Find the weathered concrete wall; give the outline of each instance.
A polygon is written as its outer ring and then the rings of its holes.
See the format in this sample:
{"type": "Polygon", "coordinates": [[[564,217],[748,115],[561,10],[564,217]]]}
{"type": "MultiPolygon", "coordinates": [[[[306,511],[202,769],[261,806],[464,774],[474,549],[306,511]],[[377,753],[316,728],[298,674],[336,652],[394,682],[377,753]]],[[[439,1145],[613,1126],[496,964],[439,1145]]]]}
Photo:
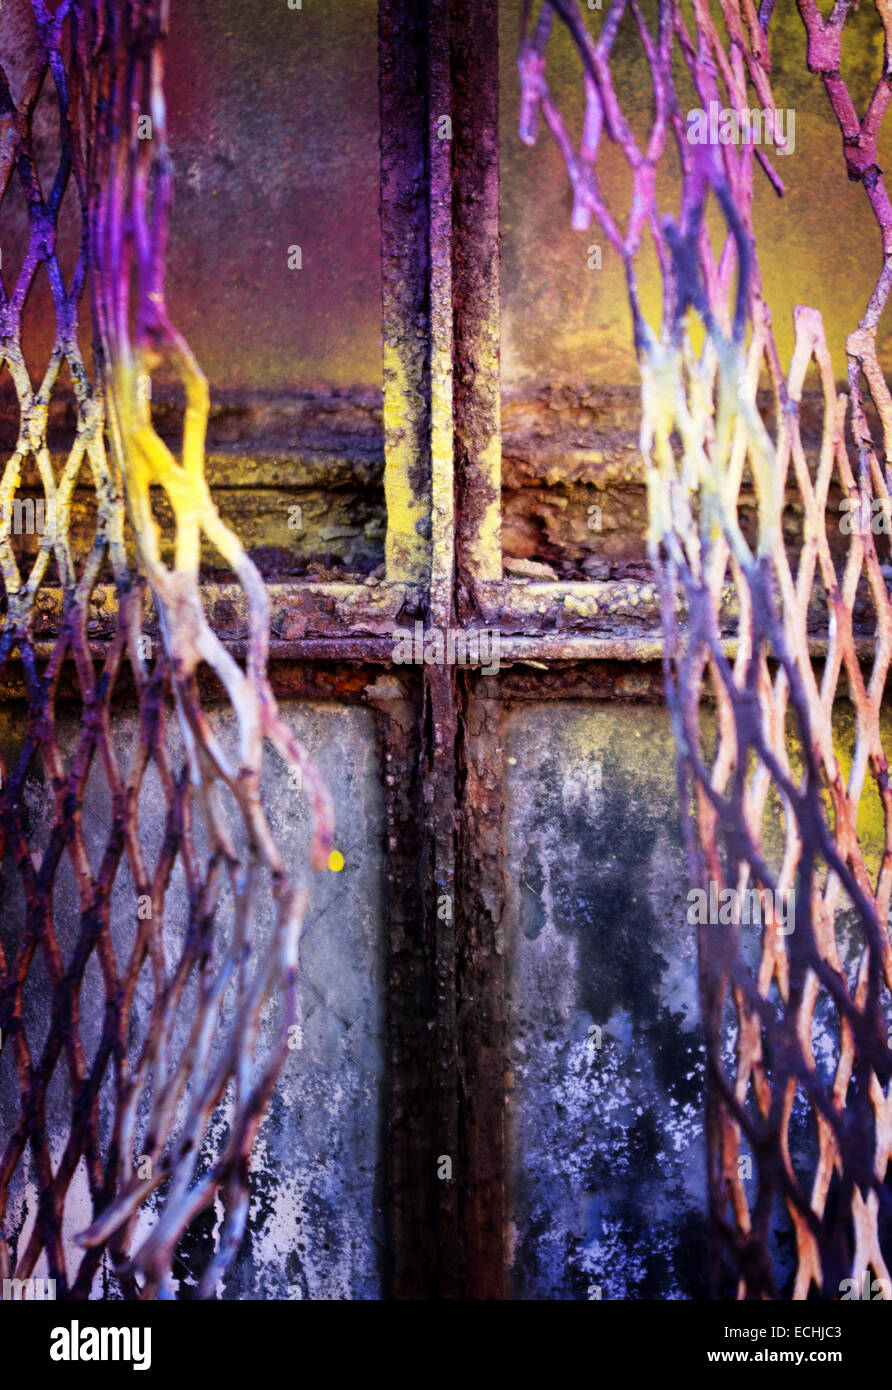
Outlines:
{"type": "MultiPolygon", "coordinates": [[[[345,865],[341,873],[312,874],[312,902],[301,940],[298,1017],[303,1045],[288,1056],[254,1155],[249,1229],[238,1259],[221,1293],[227,1298],[375,1298],[381,1294],[384,1227],[380,1142],[383,1066],[383,898],[381,856],[383,812],[374,717],[369,711],[325,705],[284,706],[285,718],[316,759],[333,793],[345,865]]],[[[295,869],[305,861],[310,826],[304,797],[290,788],[285,767],[269,759],[263,789],[273,834],[295,869]]],[[[223,1210],[220,1203],[191,1227],[175,1270],[179,1296],[188,1298],[219,1231],[223,1210]]],[[[101,767],[94,765],[83,802],[84,835],[95,871],[108,839],[109,797],[101,767]]],[[[154,766],[149,766],[139,802],[141,839],[148,864],[154,864],[163,838],[165,805],[154,766]]],[[[68,857],[64,854],[54,891],[55,925],[65,960],[69,958],[79,923],[78,899],[68,857]]],[[[49,1026],[49,985],[41,959],[36,959],[25,993],[25,1027],[33,1053],[39,1054],[49,1026]]],[[[112,896],[112,936],[120,965],[132,947],[136,897],[128,868],[121,865],[112,896]]],[[[100,1039],[105,994],[95,956],[87,967],[81,993],[81,1030],[88,1064],[100,1039]]],[[[25,792],[33,851],[43,851],[51,823],[52,801],[36,759],[25,792]]],[[[14,866],[6,859],[0,886],[3,939],[7,951],[14,949],[24,926],[24,902],[14,866]]],[[[56,1159],[61,1154],[72,1115],[64,1062],[58,1067],[47,1098],[56,1159]]],[[[168,961],[175,959],[186,921],[184,880],[177,868],[164,904],[168,961]]],[[[9,1048],[0,1062],[0,1111],[5,1132],[18,1107],[18,1083],[9,1048]]],[[[144,1035],[152,996],[150,976],[145,968],[135,995],[131,1032],[131,1061],[144,1035]]],[[[136,737],[134,716],[122,711],[113,722],[113,749],[126,768],[136,737]]],[[[75,1182],[68,1241],[87,1224],[91,1209],[82,1165],[75,1182]]],[[[12,1225],[26,1234],[35,1214],[28,1184],[18,1185],[12,1225]]],[[[81,728],[75,712],[61,712],[56,729],[64,754],[69,757],[81,728]]],[[[0,727],[0,745],[7,757],[19,742],[22,716],[11,709],[0,727]]],[[[271,1004],[262,1018],[261,1049],[274,1037],[278,1010],[271,1004]]],[[[272,925],[271,899],[260,901],[257,930],[260,943],[272,925]]],[[[231,899],[223,895],[217,929],[225,941],[231,916],[231,899]]],[[[232,722],[211,714],[225,747],[232,747],[232,722]]],[[[191,1017],[183,1008],[174,1041],[182,1045],[191,1017]]],[[[105,1086],[102,1130],[109,1137],[110,1095],[105,1086]]],[[[114,1280],[102,1277],[94,1292],[114,1297],[114,1280]]],[[[147,1231],[155,1219],[150,1205],[139,1225],[147,1231]]],[[[179,732],[169,723],[167,736],[176,747],[179,732]]],[[[211,1132],[218,1140],[226,1124],[222,1117],[211,1132]]]]}

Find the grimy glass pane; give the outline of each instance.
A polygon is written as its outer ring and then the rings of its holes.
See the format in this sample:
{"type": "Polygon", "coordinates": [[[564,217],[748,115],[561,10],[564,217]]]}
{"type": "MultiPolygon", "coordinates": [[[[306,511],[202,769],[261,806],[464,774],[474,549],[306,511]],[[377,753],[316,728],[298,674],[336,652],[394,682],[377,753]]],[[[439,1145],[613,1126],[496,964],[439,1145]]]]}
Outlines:
{"type": "Polygon", "coordinates": [[[507,720],[504,736],[506,851],[516,870],[508,879],[505,928],[510,1062],[508,1109],[510,1276],[513,1296],[526,1299],[677,1299],[705,1297],[704,1164],[691,1161],[701,1129],[703,1070],[696,993],[696,946],[685,920],[681,829],[672,805],[672,747],[666,713],[655,707],[563,703],[519,708],[507,720]]]}

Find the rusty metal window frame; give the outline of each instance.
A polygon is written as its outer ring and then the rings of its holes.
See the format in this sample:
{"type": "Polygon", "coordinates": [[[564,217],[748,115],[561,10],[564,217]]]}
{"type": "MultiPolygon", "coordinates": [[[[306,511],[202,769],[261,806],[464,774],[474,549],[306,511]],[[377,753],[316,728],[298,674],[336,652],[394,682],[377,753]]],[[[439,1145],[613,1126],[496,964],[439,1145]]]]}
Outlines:
{"type": "MultiPolygon", "coordinates": [[[[660,642],[612,634],[602,611],[623,594],[622,584],[517,584],[502,577],[501,532],[498,214],[498,8],[495,0],[380,0],[379,63],[383,292],[386,575],[382,584],[289,582],[267,585],[272,630],[269,677],[274,695],[362,701],[378,713],[387,817],[388,967],[387,1036],[388,1290],[397,1296],[504,1297],[504,1245],[506,1024],[502,954],[504,875],[500,722],[505,699],[564,699],[566,675],[594,697],[622,693],[624,663],[654,663],[660,642]],[[490,626],[500,629],[503,670],[496,678],[447,667],[392,668],[393,628],[419,618],[435,627],[490,626]],[[436,1182],[436,1157],[444,1153],[456,1157],[456,1180],[436,1182]],[[444,893],[456,906],[451,922],[436,911],[444,893]],[[443,116],[451,119],[452,139],[441,138],[443,116]]],[[[117,586],[96,584],[85,645],[100,661],[119,651],[133,613],[119,608],[117,586]]],[[[247,602],[239,585],[216,585],[214,631],[234,658],[246,657],[247,602]]],[[[41,610],[34,652],[45,659],[68,629],[60,594],[41,610]]],[[[7,691],[26,688],[7,671],[7,691]]],[[[651,679],[653,664],[639,667],[639,679],[651,679]]],[[[211,704],[220,693],[203,689],[203,702],[211,704]]],[[[47,1231],[57,1218],[46,1208],[47,1231]]],[[[80,1293],[92,1270],[85,1264],[80,1293]]]]}

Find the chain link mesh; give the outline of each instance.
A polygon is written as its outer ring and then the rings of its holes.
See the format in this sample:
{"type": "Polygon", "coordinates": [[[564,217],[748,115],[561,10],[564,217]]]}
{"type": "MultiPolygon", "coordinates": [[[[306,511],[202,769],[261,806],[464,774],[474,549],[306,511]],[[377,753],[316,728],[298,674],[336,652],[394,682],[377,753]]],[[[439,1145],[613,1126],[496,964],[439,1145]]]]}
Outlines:
{"type": "Polygon", "coordinates": [[[819,312],[797,308],[793,357],[783,371],[763,296],[752,219],[753,177],[766,175],[780,194],[784,186],[765,147],[753,139],[691,140],[690,111],[759,111],[783,140],[770,85],[771,0],[757,14],[750,0],[722,0],[723,35],[706,0],[644,7],[635,0],[613,0],[594,37],[576,0],[545,3],[532,30],[526,4],[519,62],[522,90],[521,138],[532,144],[540,109],[563,152],[574,194],[573,225],[584,230],[595,215],[625,267],[642,383],[641,445],[649,489],[649,551],[660,584],[667,699],[674,737],[693,907],[698,937],[700,1003],[707,1053],[707,1147],[714,1286],[750,1298],[859,1296],[864,1277],[891,1297],[889,1160],[892,1156],[889,903],[892,890],[892,794],[883,742],[882,701],[892,653],[892,611],[887,591],[892,401],[876,355],[876,328],[892,282],[892,220],[875,152],[889,97],[892,10],[877,0],[886,47],[873,98],[859,120],[840,74],[840,45],[850,5],[842,0],[825,23],[811,0],[799,4],[809,37],[809,66],[821,73],[841,127],[849,175],[863,182],[884,235],[884,264],[867,311],[848,342],[848,394],[839,394],[819,312]],[[545,47],[555,16],[568,26],[583,63],[586,111],[578,149],[545,82],[545,47]],[[612,64],[637,43],[652,77],[653,110],[645,139],[626,117],[612,64]],[[607,205],[598,176],[598,151],[607,140],[624,158],[633,180],[625,221],[607,205]],[[662,324],[652,329],[641,307],[637,274],[648,235],[662,275],[662,324]],[[660,212],[657,174],[672,159],[679,167],[674,216],[660,212]],[[815,409],[803,389],[814,380],[820,393],[818,443],[804,424],[815,409]],[[724,226],[717,255],[710,237],[710,216],[724,226]],[[839,496],[851,525],[840,525],[839,496]]]}
{"type": "Polygon", "coordinates": [[[312,866],[325,868],[331,843],[331,800],[310,758],[279,717],[267,679],[267,601],[263,583],[237,539],[220,520],[203,475],[208,384],[164,307],[164,257],[172,191],[162,86],[167,0],[65,0],[52,12],[43,0],[20,0],[15,16],[29,56],[14,85],[0,65],[0,214],[18,181],[28,209],[29,245],[15,282],[0,288],[0,358],[15,391],[20,427],[0,480],[0,564],[4,605],[0,675],[25,689],[28,712],[1,766],[0,849],[21,892],[8,892],[0,933],[0,1040],[18,1078],[17,1116],[5,1106],[0,1168],[0,1278],[29,1279],[38,1268],[56,1281],[57,1296],[88,1297],[103,1263],[125,1297],[170,1296],[177,1245],[189,1224],[219,1197],[226,1209],[217,1247],[201,1273],[198,1296],[213,1296],[239,1247],[248,1212],[248,1165],[253,1142],[285,1055],[294,1018],[298,941],[307,899],[301,873],[283,864],[261,803],[260,779],[267,744],[300,775],[313,809],[312,866]],[[202,606],[199,567],[203,544],[213,544],[233,569],[248,599],[250,634],[244,669],[214,635],[202,606]],[[38,382],[28,368],[23,321],[40,266],[49,277],[56,329],[49,364],[38,382]],[[176,458],[151,425],[151,374],[171,370],[187,392],[181,455],[176,458]],[[39,100],[52,85],[58,105],[58,161],[50,187],[40,181],[33,129],[39,100]],[[63,458],[53,456],[47,429],[66,366],[76,405],[75,436],[63,458]],[[111,820],[94,868],[82,818],[87,782],[104,779],[111,820]],[[80,232],[76,267],[66,279],[56,243],[61,208],[70,186],[76,195],[80,232]],[[201,668],[221,685],[238,737],[234,753],[198,698],[201,668]],[[104,996],[101,1032],[91,1058],[83,1042],[82,989],[98,962],[104,996]],[[105,578],[116,600],[115,636],[104,646],[90,641],[91,602],[105,578]],[[29,833],[29,777],[42,776],[52,815],[42,848],[29,833]],[[174,516],[174,565],[162,564],[151,490],[163,489],[174,516]],[[138,818],[148,788],[163,800],[163,839],[149,856],[138,818]],[[75,489],[95,494],[95,533],[84,546],[72,540],[75,489]],[[127,761],[111,722],[128,690],[137,704],[136,731],[127,761]],[[76,928],[63,927],[59,892],[69,861],[76,893],[76,928]],[[74,740],[63,738],[56,707],[73,696],[81,713],[74,740]],[[93,373],[78,345],[92,299],[93,373]],[[85,1177],[91,1212],[86,1221],[74,1195],[85,1177]],[[37,541],[22,532],[33,514],[46,522],[37,541]],[[258,928],[259,903],[273,903],[272,925],[258,928]],[[112,920],[112,901],[125,901],[124,924],[112,920]],[[145,638],[149,618],[157,624],[161,641],[145,638]],[[57,634],[46,636],[47,615],[56,614],[57,634]],[[39,974],[46,994],[31,996],[39,974]]]}

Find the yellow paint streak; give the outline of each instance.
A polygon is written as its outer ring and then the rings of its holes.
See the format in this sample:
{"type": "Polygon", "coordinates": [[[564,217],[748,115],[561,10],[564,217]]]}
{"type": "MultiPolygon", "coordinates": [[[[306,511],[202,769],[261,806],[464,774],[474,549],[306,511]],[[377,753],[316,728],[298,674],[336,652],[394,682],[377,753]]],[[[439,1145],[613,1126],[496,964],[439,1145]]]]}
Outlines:
{"type": "Polygon", "coordinates": [[[114,394],[125,445],[124,456],[128,487],[139,539],[146,556],[156,565],[160,563],[158,529],[152,513],[150,491],[152,484],[163,487],[175,516],[176,528],[175,569],[181,573],[197,574],[200,561],[202,521],[215,509],[204,476],[203,452],[207,391],[205,382],[187,382],[187,403],[181,466],[153,429],[149,403],[140,390],[140,382],[146,375],[124,365],[115,371],[114,394]]]}
{"type": "Polygon", "coordinates": [[[415,421],[409,407],[413,392],[403,358],[403,349],[384,344],[384,398],[383,419],[385,438],[385,460],[384,483],[387,523],[385,554],[388,581],[424,582],[429,562],[429,544],[415,528],[427,515],[426,498],[415,495],[410,482],[411,471],[418,466],[415,421]]]}
{"type": "Polygon", "coordinates": [[[479,469],[494,491],[480,519],[475,542],[474,564],[477,573],[482,580],[501,579],[501,438],[500,434],[494,434],[478,459],[479,469]]]}
{"type": "Polygon", "coordinates": [[[431,562],[431,593],[432,613],[436,604],[437,621],[448,621],[448,614],[442,611],[442,605],[450,606],[454,563],[453,537],[454,533],[454,451],[451,337],[437,333],[432,357],[431,504],[432,539],[434,547],[431,562]]]}

